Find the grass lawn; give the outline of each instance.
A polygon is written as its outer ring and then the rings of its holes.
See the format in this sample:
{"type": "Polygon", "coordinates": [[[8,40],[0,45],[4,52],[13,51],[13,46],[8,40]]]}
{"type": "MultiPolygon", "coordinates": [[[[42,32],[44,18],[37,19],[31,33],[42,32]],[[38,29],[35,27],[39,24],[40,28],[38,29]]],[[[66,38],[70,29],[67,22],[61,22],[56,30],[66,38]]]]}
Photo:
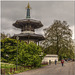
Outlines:
{"type": "MultiPolygon", "coordinates": [[[[17,72],[15,69],[15,73],[13,69],[11,74],[10,72],[10,68],[15,68],[16,70],[16,65],[8,63],[1,62],[2,73],[3,72],[4,73],[3,69],[5,69],[5,73],[6,75],[10,75],[16,73],[25,72],[23,71],[31,70],[31,68],[24,68],[23,66],[19,66],[18,64],[18,67],[17,72]],[[20,69],[20,67],[21,67],[21,68],[20,69]]],[[[48,65],[46,64],[44,65],[40,66],[42,67],[48,65]]],[[[33,67],[32,69],[37,69],[33,67]]]]}
{"type": "Polygon", "coordinates": [[[16,65],[8,63],[1,62],[1,63],[2,75],[4,72],[4,68],[5,70],[5,74],[7,75],[11,75],[11,74],[23,72],[31,69],[32,68],[24,68],[23,66],[19,66],[18,64],[17,70],[16,72],[16,65]],[[12,69],[12,73],[10,73],[10,72],[10,68],[14,68],[15,68],[15,73],[13,69],[12,69]]]}
{"type": "Polygon", "coordinates": [[[16,65],[8,63],[5,63],[1,62],[1,68],[16,68],[16,65]]]}

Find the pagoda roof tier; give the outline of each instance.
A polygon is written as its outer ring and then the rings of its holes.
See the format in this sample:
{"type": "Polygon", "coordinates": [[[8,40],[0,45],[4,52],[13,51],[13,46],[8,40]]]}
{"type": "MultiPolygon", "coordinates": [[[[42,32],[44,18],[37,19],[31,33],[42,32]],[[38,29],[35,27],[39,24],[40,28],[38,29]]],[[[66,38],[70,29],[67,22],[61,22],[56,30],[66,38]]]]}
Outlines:
{"type": "Polygon", "coordinates": [[[42,41],[40,40],[45,40],[44,36],[39,34],[35,34],[34,32],[34,34],[30,33],[24,33],[26,34],[23,33],[19,33],[21,34],[16,34],[12,37],[16,39],[17,35],[18,36],[20,40],[29,40],[27,39],[32,40],[37,40],[42,41]]]}
{"type": "Polygon", "coordinates": [[[12,25],[18,28],[22,28],[26,25],[30,25],[35,29],[42,27],[44,25],[40,22],[42,21],[38,21],[33,19],[21,19],[23,20],[18,20],[12,25]]]}

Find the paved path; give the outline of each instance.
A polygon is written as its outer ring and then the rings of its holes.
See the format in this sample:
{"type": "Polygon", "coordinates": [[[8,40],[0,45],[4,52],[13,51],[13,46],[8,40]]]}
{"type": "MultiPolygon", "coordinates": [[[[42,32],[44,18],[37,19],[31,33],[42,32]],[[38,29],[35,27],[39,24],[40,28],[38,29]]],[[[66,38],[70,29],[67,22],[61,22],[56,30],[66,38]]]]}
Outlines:
{"type": "Polygon", "coordinates": [[[75,75],[75,62],[68,62],[70,63],[65,63],[63,67],[62,68],[61,64],[54,65],[54,64],[49,65],[38,69],[28,71],[17,74],[13,74],[16,75],[75,75]]]}

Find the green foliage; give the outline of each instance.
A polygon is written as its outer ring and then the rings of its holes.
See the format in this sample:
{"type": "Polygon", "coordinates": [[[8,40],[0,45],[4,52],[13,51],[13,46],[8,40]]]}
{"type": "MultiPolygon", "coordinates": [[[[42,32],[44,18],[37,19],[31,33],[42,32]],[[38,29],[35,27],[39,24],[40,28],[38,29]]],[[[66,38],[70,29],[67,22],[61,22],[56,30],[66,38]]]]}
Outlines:
{"type": "Polygon", "coordinates": [[[54,22],[50,27],[49,27],[45,29],[44,28],[45,36],[46,40],[43,42],[43,45],[45,49],[45,53],[50,54],[55,54],[59,55],[60,60],[62,57],[65,58],[73,58],[74,55],[73,50],[74,50],[73,46],[72,33],[71,28],[70,30],[69,26],[66,21],[60,22],[62,21],[57,20],[55,21],[54,22]]]}
{"type": "Polygon", "coordinates": [[[15,68],[16,66],[17,65],[6,63],[1,62],[1,68],[15,68]]]}
{"type": "Polygon", "coordinates": [[[27,66],[30,65],[34,66],[35,67],[40,67],[41,65],[41,61],[42,61],[40,56],[42,51],[41,48],[34,43],[31,42],[31,43],[27,45],[26,43],[22,41],[19,45],[18,59],[18,64],[27,66]]]}
{"type": "Polygon", "coordinates": [[[15,60],[14,60],[16,56],[16,51],[17,41],[15,39],[5,38],[6,39],[2,39],[1,42],[1,61],[4,62],[14,63],[15,60]]]}
{"type": "Polygon", "coordinates": [[[14,67],[16,71],[16,66],[15,64],[11,64],[2,62],[1,63],[2,75],[4,73],[3,70],[4,68],[5,70],[5,75],[11,75],[15,74],[26,71],[30,70],[32,68],[26,68],[28,67],[24,68],[24,66],[22,66],[18,65],[17,70],[18,71],[13,72],[15,71],[13,69],[14,67]],[[10,68],[12,68],[12,73],[10,73],[10,68]],[[20,68],[21,66],[21,70],[20,68]]]}
{"type": "Polygon", "coordinates": [[[31,65],[35,67],[40,67],[41,65],[42,57],[40,57],[42,50],[41,48],[34,43],[32,42],[29,44],[27,44],[23,41],[20,42],[18,39],[18,41],[14,39],[6,38],[4,39],[2,39],[1,42],[1,61],[4,62],[12,63],[16,64],[16,62],[17,60],[19,65],[22,65],[27,66],[31,65]],[[17,54],[18,56],[18,61],[17,59],[17,54]],[[17,53],[18,50],[18,55],[17,53]]]}
{"type": "Polygon", "coordinates": [[[8,38],[6,37],[8,36],[3,33],[1,33],[1,39],[3,39],[8,38]]]}

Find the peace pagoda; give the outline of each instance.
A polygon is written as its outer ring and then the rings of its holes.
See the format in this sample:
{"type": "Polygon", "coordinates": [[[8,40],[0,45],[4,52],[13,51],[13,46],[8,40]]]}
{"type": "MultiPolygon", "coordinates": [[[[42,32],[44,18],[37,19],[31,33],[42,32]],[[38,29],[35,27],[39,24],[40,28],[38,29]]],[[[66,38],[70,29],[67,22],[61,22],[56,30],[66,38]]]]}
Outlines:
{"type": "Polygon", "coordinates": [[[43,35],[39,34],[37,34],[35,33],[35,29],[37,29],[44,26],[42,25],[44,24],[40,23],[42,22],[37,20],[31,19],[30,15],[30,11],[31,7],[30,8],[29,2],[26,8],[27,12],[26,15],[26,19],[17,20],[14,24],[13,22],[13,26],[17,27],[15,28],[20,28],[21,29],[21,33],[19,34],[14,34],[13,38],[16,39],[16,37],[19,37],[19,40],[23,40],[27,43],[30,43],[32,41],[38,44],[39,46],[39,41],[41,41],[45,39],[43,35]]]}

